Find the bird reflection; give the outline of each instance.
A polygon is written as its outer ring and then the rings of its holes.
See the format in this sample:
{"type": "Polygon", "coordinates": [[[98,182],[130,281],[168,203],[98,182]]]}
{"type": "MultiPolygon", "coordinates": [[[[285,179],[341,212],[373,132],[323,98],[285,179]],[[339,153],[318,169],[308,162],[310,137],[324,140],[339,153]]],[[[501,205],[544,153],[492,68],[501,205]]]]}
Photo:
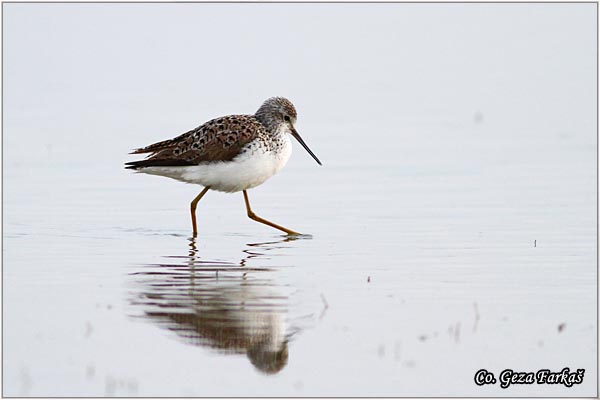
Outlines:
{"type": "Polygon", "coordinates": [[[142,270],[131,274],[135,279],[137,288],[131,303],[142,312],[141,317],[175,333],[177,338],[189,344],[205,347],[227,354],[245,354],[257,369],[266,374],[274,374],[283,369],[288,362],[288,342],[294,331],[288,328],[286,319],[289,305],[289,287],[278,285],[269,278],[271,268],[251,268],[245,265],[252,258],[262,256],[268,251],[295,238],[287,237],[279,241],[248,244],[249,249],[243,251],[244,256],[239,263],[204,261],[199,256],[195,238],[190,238],[188,257],[183,255],[184,263],[149,265],[142,270]]]}

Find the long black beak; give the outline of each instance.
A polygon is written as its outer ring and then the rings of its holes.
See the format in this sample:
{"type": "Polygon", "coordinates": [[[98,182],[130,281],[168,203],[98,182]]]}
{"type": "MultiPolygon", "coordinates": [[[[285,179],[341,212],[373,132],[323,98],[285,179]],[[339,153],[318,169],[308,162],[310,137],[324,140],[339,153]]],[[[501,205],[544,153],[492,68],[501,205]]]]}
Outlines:
{"type": "Polygon", "coordinates": [[[309,148],[300,136],[298,132],[292,127],[290,127],[292,136],[303,146],[306,150],[315,160],[319,165],[323,165],[322,164],[316,156],[309,148]]]}

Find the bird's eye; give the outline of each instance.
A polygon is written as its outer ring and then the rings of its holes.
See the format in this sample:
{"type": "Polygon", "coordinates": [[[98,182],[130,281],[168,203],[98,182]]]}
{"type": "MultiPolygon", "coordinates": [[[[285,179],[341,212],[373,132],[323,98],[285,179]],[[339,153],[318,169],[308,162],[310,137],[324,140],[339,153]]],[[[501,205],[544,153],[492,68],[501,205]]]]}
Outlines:
{"type": "Polygon", "coordinates": [[[288,122],[290,121],[290,117],[286,115],[285,117],[284,115],[284,119],[287,123],[288,122]]]}

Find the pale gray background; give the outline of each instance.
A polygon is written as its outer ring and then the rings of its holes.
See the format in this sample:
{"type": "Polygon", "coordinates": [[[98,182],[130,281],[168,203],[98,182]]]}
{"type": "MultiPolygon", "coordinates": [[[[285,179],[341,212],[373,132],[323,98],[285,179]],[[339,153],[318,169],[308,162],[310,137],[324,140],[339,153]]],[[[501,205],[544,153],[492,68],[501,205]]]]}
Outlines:
{"type": "Polygon", "coordinates": [[[4,395],[67,396],[100,395],[457,396],[595,396],[597,392],[596,256],[597,24],[594,4],[3,4],[3,176],[4,180],[3,327],[4,395]],[[241,195],[210,194],[200,205],[200,252],[205,259],[238,262],[247,255],[248,243],[277,241],[246,266],[275,268],[260,275],[273,288],[295,292],[288,312],[291,322],[311,316],[290,344],[288,365],[276,376],[261,376],[244,356],[223,355],[183,343],[153,323],[133,318],[144,311],[131,300],[144,288],[134,273],[171,255],[188,255],[189,202],[200,189],[158,177],[135,175],[121,167],[130,149],[177,135],[221,114],[253,113],[265,98],[276,95],[288,96],[299,108],[298,130],[325,166],[319,168],[298,145],[284,172],[249,194],[259,215],[313,235],[313,239],[282,243],[278,233],[246,219],[241,195]],[[526,371],[586,368],[584,383],[575,387],[549,386],[477,387],[473,382],[474,372],[483,367],[498,374],[504,368],[526,371]],[[321,294],[329,306],[324,315],[321,294]]]}

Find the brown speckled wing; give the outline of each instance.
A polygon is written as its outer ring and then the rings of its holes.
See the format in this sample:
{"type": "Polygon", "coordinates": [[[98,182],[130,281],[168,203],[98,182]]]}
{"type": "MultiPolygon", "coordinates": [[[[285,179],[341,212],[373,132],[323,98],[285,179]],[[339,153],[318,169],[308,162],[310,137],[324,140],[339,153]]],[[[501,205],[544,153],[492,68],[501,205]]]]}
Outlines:
{"type": "Polygon", "coordinates": [[[265,128],[254,116],[246,115],[232,115],[211,120],[197,128],[172,139],[160,142],[135,150],[130,154],[138,154],[151,153],[148,158],[144,160],[126,163],[127,168],[134,169],[151,166],[175,166],[196,165],[204,162],[229,161],[239,154],[242,148],[253,140],[266,133],[265,128]]]}

